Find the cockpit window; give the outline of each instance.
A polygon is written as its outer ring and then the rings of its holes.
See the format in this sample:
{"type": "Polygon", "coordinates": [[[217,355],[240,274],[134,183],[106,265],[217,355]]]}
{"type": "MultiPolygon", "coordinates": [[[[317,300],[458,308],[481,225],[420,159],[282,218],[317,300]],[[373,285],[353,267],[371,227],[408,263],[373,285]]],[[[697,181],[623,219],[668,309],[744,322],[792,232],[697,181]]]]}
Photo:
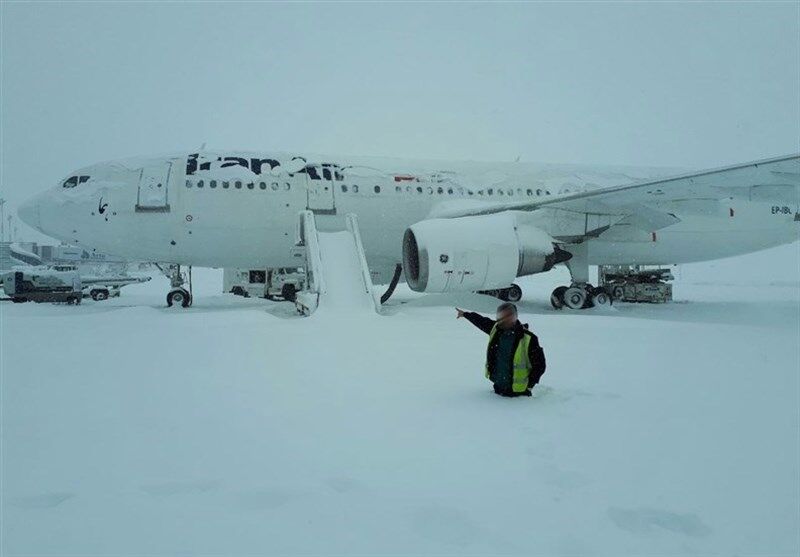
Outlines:
{"type": "Polygon", "coordinates": [[[63,188],[73,188],[80,184],[87,182],[90,178],[90,176],[85,175],[83,176],[72,176],[64,181],[62,185],[63,188]]]}

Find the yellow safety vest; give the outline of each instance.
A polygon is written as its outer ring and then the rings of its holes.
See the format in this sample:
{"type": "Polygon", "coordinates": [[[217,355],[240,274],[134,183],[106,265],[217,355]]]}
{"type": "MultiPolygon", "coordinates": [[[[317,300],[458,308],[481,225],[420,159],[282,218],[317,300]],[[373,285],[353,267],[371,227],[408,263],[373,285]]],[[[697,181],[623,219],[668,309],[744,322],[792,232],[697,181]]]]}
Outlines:
{"type": "MultiPolygon", "coordinates": [[[[516,348],[513,358],[513,368],[512,391],[516,393],[520,393],[526,391],[528,387],[528,381],[532,366],[528,356],[530,336],[524,333],[516,348]]],[[[492,345],[497,330],[497,325],[494,325],[489,335],[488,347],[492,345]]],[[[489,364],[488,357],[485,366],[485,376],[489,379],[489,364]]],[[[488,354],[488,348],[487,346],[487,356],[488,354]]]]}

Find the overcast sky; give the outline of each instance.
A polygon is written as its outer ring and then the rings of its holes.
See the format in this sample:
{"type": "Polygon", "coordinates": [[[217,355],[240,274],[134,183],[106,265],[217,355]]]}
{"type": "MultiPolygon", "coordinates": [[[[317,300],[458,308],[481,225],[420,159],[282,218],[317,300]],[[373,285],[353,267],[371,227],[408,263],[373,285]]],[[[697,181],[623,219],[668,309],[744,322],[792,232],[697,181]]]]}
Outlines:
{"type": "Polygon", "coordinates": [[[49,187],[75,168],[101,160],[195,149],[205,142],[210,148],[432,158],[596,163],[693,167],[710,167],[800,151],[800,3],[777,3],[409,4],[149,3],[2,3],[2,161],[1,194],[13,208],[32,193],[49,187]]]}

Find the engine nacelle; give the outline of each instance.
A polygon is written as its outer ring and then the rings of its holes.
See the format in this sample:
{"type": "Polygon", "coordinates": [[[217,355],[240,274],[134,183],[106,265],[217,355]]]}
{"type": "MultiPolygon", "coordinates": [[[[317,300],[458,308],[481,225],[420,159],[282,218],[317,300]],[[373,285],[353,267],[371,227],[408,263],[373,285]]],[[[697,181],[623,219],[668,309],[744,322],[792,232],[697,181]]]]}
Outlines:
{"type": "Polygon", "coordinates": [[[517,225],[513,214],[502,214],[446,219],[432,219],[418,222],[406,230],[403,241],[403,259],[406,280],[412,290],[420,292],[464,292],[509,287],[516,277],[548,271],[556,264],[568,260],[571,254],[557,247],[551,237],[540,229],[526,225],[517,225]]]}

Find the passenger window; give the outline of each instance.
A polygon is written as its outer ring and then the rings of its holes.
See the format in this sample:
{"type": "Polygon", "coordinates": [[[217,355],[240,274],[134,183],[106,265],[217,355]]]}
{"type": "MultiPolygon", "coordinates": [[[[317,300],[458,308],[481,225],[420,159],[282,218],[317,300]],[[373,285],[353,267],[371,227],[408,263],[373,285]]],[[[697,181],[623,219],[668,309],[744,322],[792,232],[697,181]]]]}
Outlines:
{"type": "Polygon", "coordinates": [[[439,194],[443,194],[444,191],[442,187],[441,186],[437,188],[437,193],[439,194]]]}
{"type": "Polygon", "coordinates": [[[331,180],[332,178],[331,170],[329,168],[325,167],[323,169],[323,178],[326,180],[331,180]]]}
{"type": "Polygon", "coordinates": [[[381,190],[380,186],[376,185],[375,187],[374,185],[374,192],[376,193],[380,193],[381,191],[381,190]]]}
{"type": "Polygon", "coordinates": [[[267,186],[265,182],[260,182],[259,186],[261,190],[266,190],[267,188],[267,186]]]}
{"type": "Polygon", "coordinates": [[[422,188],[421,186],[417,186],[416,189],[417,193],[422,193],[422,188]]]}
{"type": "Polygon", "coordinates": [[[77,186],[78,181],[77,183],[78,178],[77,176],[73,176],[64,181],[63,186],[65,188],[72,188],[76,186],[77,186]]]}
{"type": "Polygon", "coordinates": [[[198,189],[199,188],[201,188],[205,185],[204,184],[203,180],[199,180],[197,184],[198,189]]]}
{"type": "Polygon", "coordinates": [[[81,184],[86,182],[89,180],[90,176],[80,176],[79,179],[79,184],[81,184]]]}
{"type": "Polygon", "coordinates": [[[187,179],[185,183],[185,185],[187,188],[191,188],[192,186],[192,185],[191,181],[187,179]]]}
{"type": "Polygon", "coordinates": [[[447,193],[451,195],[453,194],[453,190],[452,188],[448,188],[447,193]]]}
{"type": "Polygon", "coordinates": [[[396,186],[395,189],[396,193],[402,193],[402,187],[398,186],[396,186]]]}
{"type": "Polygon", "coordinates": [[[211,180],[209,183],[209,187],[213,189],[215,189],[217,186],[217,181],[215,180],[211,180]]]}
{"type": "Polygon", "coordinates": [[[341,190],[343,193],[347,193],[348,189],[347,185],[341,185],[341,190]]]}
{"type": "Polygon", "coordinates": [[[285,190],[289,191],[291,187],[289,182],[286,182],[285,185],[285,190]]]}
{"type": "Polygon", "coordinates": [[[536,195],[539,196],[541,196],[542,192],[541,188],[536,190],[536,195]]]}
{"type": "Polygon", "coordinates": [[[236,189],[241,189],[242,185],[242,182],[240,181],[235,181],[234,185],[236,189]]]}
{"type": "Polygon", "coordinates": [[[428,192],[431,196],[434,192],[433,187],[430,187],[430,185],[427,189],[428,192]]]}
{"type": "Polygon", "coordinates": [[[502,196],[503,194],[504,196],[504,191],[502,189],[498,189],[497,192],[497,194],[502,196]]]}
{"type": "Polygon", "coordinates": [[[277,191],[279,187],[279,185],[277,182],[273,182],[272,184],[271,182],[271,188],[273,191],[277,191]]]}
{"type": "Polygon", "coordinates": [[[527,196],[532,196],[533,192],[531,189],[527,189],[526,192],[527,196]]]}
{"type": "Polygon", "coordinates": [[[487,195],[493,195],[493,188],[488,188],[487,191],[487,195]]]}
{"type": "Polygon", "coordinates": [[[251,190],[255,189],[254,188],[254,183],[252,182],[248,183],[247,184],[247,188],[251,190]]]}
{"type": "Polygon", "coordinates": [[[223,189],[228,189],[229,187],[229,182],[227,181],[223,181],[222,184],[223,189]]]}

